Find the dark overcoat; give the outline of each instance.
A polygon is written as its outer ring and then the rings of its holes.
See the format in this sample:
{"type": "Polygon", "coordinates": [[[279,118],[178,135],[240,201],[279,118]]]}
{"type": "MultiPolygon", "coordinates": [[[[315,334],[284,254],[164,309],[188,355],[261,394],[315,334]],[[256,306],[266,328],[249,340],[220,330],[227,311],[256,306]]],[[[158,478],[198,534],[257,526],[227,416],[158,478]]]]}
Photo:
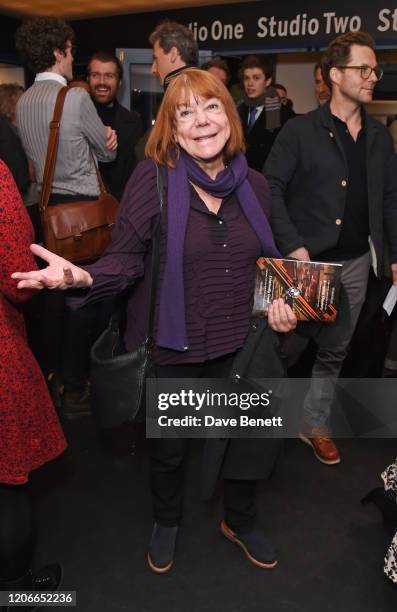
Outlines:
{"type": "MultiPolygon", "coordinates": [[[[206,441],[204,446],[202,462],[201,483],[203,497],[208,498],[212,494],[218,478],[225,478],[247,480],[258,480],[267,478],[272,472],[283,445],[282,438],[254,438],[212,439],[206,441]]],[[[280,358],[279,343],[278,335],[267,326],[267,319],[252,317],[250,328],[245,344],[236,355],[230,376],[239,375],[243,385],[249,385],[249,380],[264,378],[279,379],[285,377],[285,370],[280,358]]]]}
{"type": "Polygon", "coordinates": [[[0,158],[9,168],[20,192],[23,193],[27,190],[30,181],[29,174],[28,161],[19,138],[15,129],[4,115],[0,115],[0,158]]]}
{"type": "Polygon", "coordinates": [[[105,183],[111,194],[119,200],[121,199],[125,186],[137,163],[135,151],[135,146],[142,135],[143,131],[141,117],[137,112],[128,110],[115,100],[116,107],[115,111],[114,128],[117,134],[118,145],[116,159],[112,162],[99,164],[100,170],[105,183]]]}
{"type": "MultiPolygon", "coordinates": [[[[335,126],[330,108],[328,104],[304,115],[289,120],[277,136],[265,166],[265,174],[270,185],[272,196],[271,223],[278,247],[283,255],[287,255],[299,247],[305,246],[314,260],[317,254],[337,246],[343,222],[349,176],[347,160],[335,126]]],[[[397,160],[391,137],[386,127],[362,110],[366,134],[366,176],[368,188],[368,199],[370,234],[376,255],[378,272],[381,272],[383,255],[384,233],[388,239],[392,262],[397,262],[397,160]]]]}
{"type": "MultiPolygon", "coordinates": [[[[247,127],[249,107],[244,103],[238,106],[238,110],[242,124],[246,146],[246,156],[249,167],[261,172],[280,128],[269,130],[266,124],[266,113],[264,108],[250,130],[247,127]]],[[[290,109],[282,105],[280,111],[281,127],[289,119],[296,114],[290,109]]]]}

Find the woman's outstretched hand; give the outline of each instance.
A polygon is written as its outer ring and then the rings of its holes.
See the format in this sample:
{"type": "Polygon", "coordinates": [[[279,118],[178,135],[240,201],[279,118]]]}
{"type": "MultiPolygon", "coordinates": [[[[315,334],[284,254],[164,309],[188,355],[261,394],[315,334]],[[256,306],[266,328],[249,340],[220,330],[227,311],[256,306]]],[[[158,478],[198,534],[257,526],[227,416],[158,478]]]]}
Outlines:
{"type": "Polygon", "coordinates": [[[283,299],[280,298],[275,300],[269,307],[268,316],[268,322],[270,327],[277,332],[288,332],[296,328],[297,323],[297,319],[291,307],[285,303],[283,299]]]}
{"type": "Polygon", "coordinates": [[[26,288],[33,289],[56,289],[87,288],[91,286],[93,281],[89,273],[73,264],[67,260],[36,244],[32,244],[30,248],[33,254],[48,262],[48,266],[41,270],[25,272],[15,272],[10,276],[14,279],[18,280],[17,288],[22,289],[26,288]]]}

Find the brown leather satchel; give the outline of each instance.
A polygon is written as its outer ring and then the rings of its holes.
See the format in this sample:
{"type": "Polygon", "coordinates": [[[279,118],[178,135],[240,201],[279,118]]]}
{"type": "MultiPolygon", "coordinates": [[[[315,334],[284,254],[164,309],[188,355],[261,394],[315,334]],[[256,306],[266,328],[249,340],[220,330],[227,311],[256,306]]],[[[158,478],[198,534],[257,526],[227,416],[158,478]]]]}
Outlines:
{"type": "Polygon", "coordinates": [[[57,152],[59,129],[63,106],[68,87],[64,86],[58,93],[53,116],[50,126],[50,130],[40,203],[39,205],[45,246],[51,251],[75,263],[92,260],[98,258],[109,244],[111,239],[111,229],[114,224],[118,202],[113,196],[106,192],[100,173],[94,160],[100,191],[99,197],[94,200],[86,200],[70,203],[64,203],[48,205],[51,189],[57,152]]]}

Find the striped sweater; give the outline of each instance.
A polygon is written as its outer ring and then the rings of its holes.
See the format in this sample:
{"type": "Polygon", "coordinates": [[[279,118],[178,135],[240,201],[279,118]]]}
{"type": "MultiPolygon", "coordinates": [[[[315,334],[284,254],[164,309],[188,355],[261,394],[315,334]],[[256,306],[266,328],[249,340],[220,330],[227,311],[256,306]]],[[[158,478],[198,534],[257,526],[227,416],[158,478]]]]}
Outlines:
{"type": "MultiPolygon", "coordinates": [[[[79,194],[94,196],[100,193],[92,155],[90,153],[90,148],[96,159],[102,162],[110,162],[115,158],[116,152],[109,151],[106,147],[106,129],[100,119],[88,93],[79,87],[70,89],[66,96],[59,133],[59,140],[52,192],[72,195],[79,194]]],[[[39,189],[41,188],[46,156],[50,122],[52,118],[57,94],[62,85],[53,79],[35,82],[19,99],[16,113],[18,129],[23,146],[28,157],[33,162],[39,189]]]]}

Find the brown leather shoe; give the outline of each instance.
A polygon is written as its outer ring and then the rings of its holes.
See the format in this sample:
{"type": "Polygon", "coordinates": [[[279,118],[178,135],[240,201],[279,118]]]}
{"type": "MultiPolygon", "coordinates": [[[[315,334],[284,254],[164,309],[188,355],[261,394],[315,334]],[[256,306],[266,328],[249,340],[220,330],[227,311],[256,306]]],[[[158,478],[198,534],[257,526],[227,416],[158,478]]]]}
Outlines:
{"type": "Polygon", "coordinates": [[[310,432],[306,434],[300,433],[300,438],[307,444],[312,447],[314,454],[319,461],[325,464],[330,465],[338,464],[341,460],[339,451],[331,437],[329,437],[328,432],[317,428],[312,428],[310,432]]]}
{"type": "Polygon", "coordinates": [[[244,552],[249,561],[258,567],[266,569],[271,569],[275,567],[278,562],[275,550],[272,544],[263,536],[261,532],[253,530],[244,534],[239,534],[231,530],[223,519],[220,526],[221,531],[225,537],[239,546],[244,552]]]}
{"type": "Polygon", "coordinates": [[[64,391],[62,402],[62,414],[65,418],[70,419],[80,418],[81,417],[91,415],[90,404],[90,388],[88,383],[83,390],[77,391],[64,391]]]}

